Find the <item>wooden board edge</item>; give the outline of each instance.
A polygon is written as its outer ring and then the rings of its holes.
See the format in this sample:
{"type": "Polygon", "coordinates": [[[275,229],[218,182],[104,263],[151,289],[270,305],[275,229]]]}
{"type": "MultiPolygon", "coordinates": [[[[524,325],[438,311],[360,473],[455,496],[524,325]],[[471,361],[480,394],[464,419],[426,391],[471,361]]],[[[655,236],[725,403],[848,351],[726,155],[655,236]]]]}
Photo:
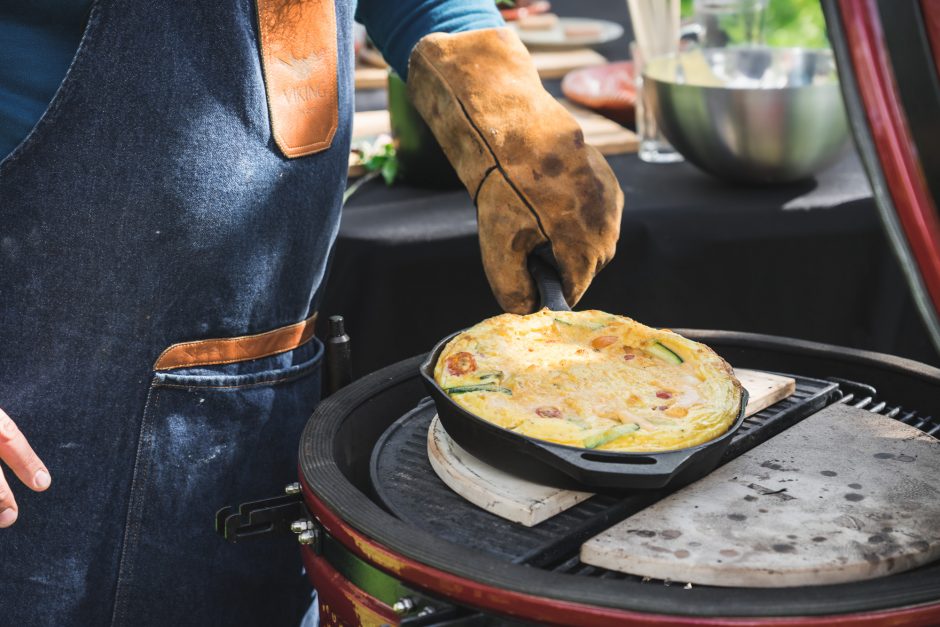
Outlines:
{"type": "MultiPolygon", "coordinates": [[[[454,466],[446,464],[444,460],[449,457],[459,461],[459,456],[455,454],[448,455],[438,444],[438,439],[434,437],[439,421],[435,416],[428,430],[428,457],[432,468],[441,480],[458,495],[491,514],[530,527],[534,526],[592,497],[593,493],[559,489],[549,496],[536,502],[526,503],[508,500],[502,495],[486,491],[479,485],[458,472],[454,466]]],[[[441,426],[441,432],[446,433],[441,426]]]]}
{"type": "Polygon", "coordinates": [[[749,417],[770,406],[792,395],[796,390],[796,382],[793,378],[775,374],[749,369],[735,369],[736,376],[747,378],[756,379],[761,379],[774,382],[783,385],[771,394],[764,396],[759,396],[751,392],[748,404],[746,408],[745,416],[749,417]]]}
{"type": "Polygon", "coordinates": [[[482,488],[473,483],[465,484],[460,481],[460,476],[449,466],[441,461],[446,455],[439,447],[434,435],[433,422],[428,431],[428,456],[431,467],[440,479],[452,490],[462,498],[492,514],[511,521],[530,527],[536,524],[530,512],[520,511],[509,513],[494,512],[494,506],[500,499],[491,494],[486,493],[482,488]]]}

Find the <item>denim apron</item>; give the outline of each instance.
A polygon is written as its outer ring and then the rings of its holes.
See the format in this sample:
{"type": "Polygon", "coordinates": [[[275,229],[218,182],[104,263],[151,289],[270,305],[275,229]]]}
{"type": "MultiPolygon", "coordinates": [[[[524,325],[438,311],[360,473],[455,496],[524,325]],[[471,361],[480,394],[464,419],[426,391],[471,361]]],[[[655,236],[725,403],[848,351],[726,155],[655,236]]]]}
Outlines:
{"type": "Polygon", "coordinates": [[[220,363],[154,368],[158,358],[171,345],[270,332],[306,320],[314,310],[336,229],[347,164],[352,107],[351,3],[336,1],[338,124],[327,150],[288,160],[273,141],[258,42],[258,18],[253,0],[102,0],[94,3],[76,59],[45,114],[24,142],[0,163],[0,406],[14,418],[54,475],[51,490],[37,495],[11,479],[21,509],[18,523],[0,532],[0,625],[38,626],[153,625],[296,625],[310,599],[294,539],[275,536],[231,546],[213,533],[214,513],[220,506],[278,494],[295,477],[299,434],[319,397],[322,345],[313,338],[286,352],[220,363]]]}

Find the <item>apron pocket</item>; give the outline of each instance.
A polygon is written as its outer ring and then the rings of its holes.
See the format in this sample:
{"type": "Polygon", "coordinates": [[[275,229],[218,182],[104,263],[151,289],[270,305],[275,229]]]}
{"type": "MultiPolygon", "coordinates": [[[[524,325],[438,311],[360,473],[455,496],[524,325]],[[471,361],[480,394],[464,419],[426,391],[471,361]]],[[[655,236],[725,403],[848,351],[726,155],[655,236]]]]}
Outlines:
{"type": "Polygon", "coordinates": [[[303,578],[296,541],[290,536],[266,537],[235,545],[225,542],[213,531],[215,512],[221,507],[281,494],[285,485],[297,480],[297,453],[301,431],[319,399],[323,345],[315,338],[294,350],[268,357],[235,363],[195,367],[155,373],[145,411],[134,478],[115,612],[116,624],[130,624],[135,616],[154,613],[153,594],[173,590],[173,602],[159,605],[161,617],[150,617],[165,624],[297,624],[309,599],[308,587],[303,578]]]}

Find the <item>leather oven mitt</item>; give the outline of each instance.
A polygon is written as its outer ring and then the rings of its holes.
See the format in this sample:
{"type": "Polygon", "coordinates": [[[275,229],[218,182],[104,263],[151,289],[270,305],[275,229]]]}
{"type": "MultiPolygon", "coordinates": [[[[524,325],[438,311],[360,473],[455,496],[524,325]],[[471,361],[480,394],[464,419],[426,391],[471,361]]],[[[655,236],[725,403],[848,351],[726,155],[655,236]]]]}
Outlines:
{"type": "Polygon", "coordinates": [[[534,311],[538,301],[536,287],[526,268],[526,255],[539,245],[549,241],[559,268],[567,301],[574,306],[596,275],[614,256],[624,197],[615,177],[601,153],[586,144],[578,121],[544,89],[526,48],[510,28],[497,28],[453,34],[435,33],[422,38],[411,53],[408,83],[411,99],[431,129],[477,205],[480,241],[485,272],[500,305],[507,311],[523,314],[534,311]]]}

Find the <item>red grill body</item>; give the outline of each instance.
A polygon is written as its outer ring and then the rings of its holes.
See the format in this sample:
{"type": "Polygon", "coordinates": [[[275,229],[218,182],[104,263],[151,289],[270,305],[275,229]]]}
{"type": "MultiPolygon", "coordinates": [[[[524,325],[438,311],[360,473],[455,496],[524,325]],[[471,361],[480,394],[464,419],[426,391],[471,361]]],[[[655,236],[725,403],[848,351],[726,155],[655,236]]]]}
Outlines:
{"type": "MultiPolygon", "coordinates": [[[[894,627],[935,626],[940,624],[940,603],[887,611],[819,617],[787,618],[706,618],[678,617],[630,612],[556,601],[548,598],[520,594],[483,585],[428,567],[390,551],[357,532],[335,516],[306,487],[304,500],[311,512],[323,523],[326,530],[360,558],[380,568],[390,575],[435,595],[461,605],[487,610],[498,615],[544,625],[613,626],[737,626],[758,625],[871,626],[894,627]]],[[[322,625],[397,625],[400,619],[390,606],[364,592],[335,570],[326,559],[318,556],[312,548],[303,547],[302,556],[310,581],[319,593],[322,625]]]]}

